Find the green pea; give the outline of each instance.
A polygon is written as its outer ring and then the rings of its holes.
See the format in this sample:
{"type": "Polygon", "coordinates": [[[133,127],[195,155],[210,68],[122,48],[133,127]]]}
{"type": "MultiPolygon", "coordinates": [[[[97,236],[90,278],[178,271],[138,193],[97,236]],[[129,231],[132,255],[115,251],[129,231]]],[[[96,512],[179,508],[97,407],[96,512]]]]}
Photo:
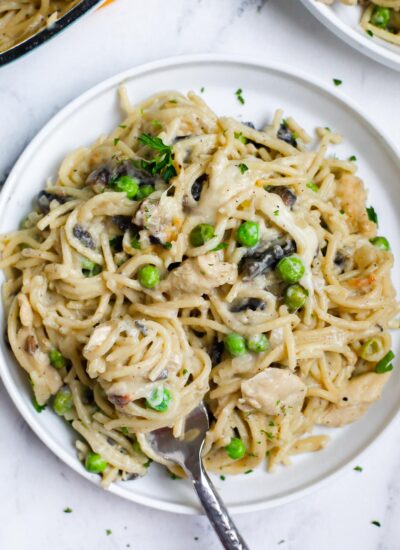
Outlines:
{"type": "Polygon", "coordinates": [[[386,29],[390,21],[391,17],[391,10],[392,9],[379,6],[375,6],[373,13],[370,20],[372,24],[376,26],[381,28],[386,29]]]}
{"type": "Polygon", "coordinates": [[[193,228],[189,236],[190,242],[192,246],[197,247],[204,245],[204,244],[215,236],[214,231],[214,227],[209,224],[202,223],[198,225],[193,228]]]}
{"type": "Polygon", "coordinates": [[[251,221],[246,221],[240,225],[236,232],[236,241],[246,247],[253,247],[258,243],[260,238],[259,233],[259,224],[255,222],[251,221]]]}
{"type": "Polygon", "coordinates": [[[305,268],[300,258],[295,255],[282,258],[277,265],[276,269],[281,279],[288,283],[295,283],[299,281],[303,276],[305,272],[305,268]]]}
{"type": "Polygon", "coordinates": [[[375,339],[368,339],[363,345],[361,349],[360,354],[361,358],[368,360],[367,359],[372,355],[373,355],[378,352],[380,348],[379,341],[375,339]]]}
{"type": "Polygon", "coordinates": [[[172,398],[171,394],[168,389],[167,389],[162,386],[153,389],[151,393],[146,399],[146,404],[148,407],[160,412],[165,412],[169,407],[172,398]]]}
{"type": "Polygon", "coordinates": [[[108,465],[107,461],[103,459],[101,455],[97,453],[89,452],[86,458],[85,463],[85,469],[91,473],[99,474],[104,472],[108,465]]]}
{"type": "Polygon", "coordinates": [[[294,284],[289,286],[288,286],[285,292],[284,297],[285,304],[289,307],[290,310],[294,311],[303,307],[306,301],[308,295],[308,291],[298,284],[294,284]]]}
{"type": "Polygon", "coordinates": [[[57,415],[62,416],[72,409],[73,405],[72,393],[68,387],[62,387],[57,393],[54,398],[53,404],[53,408],[57,415]]]}
{"type": "Polygon", "coordinates": [[[393,369],[393,365],[391,363],[395,356],[391,349],[375,366],[375,372],[379,374],[380,374],[391,371],[393,369]]]}
{"type": "Polygon", "coordinates": [[[244,337],[236,333],[230,333],[224,338],[224,342],[225,348],[228,353],[234,357],[238,357],[244,355],[246,352],[246,343],[244,337]]]}
{"type": "Polygon", "coordinates": [[[139,185],[137,180],[126,175],[124,175],[115,180],[112,185],[115,190],[118,191],[125,192],[128,198],[131,199],[135,198],[137,194],[139,189],[139,185]]]}
{"type": "Polygon", "coordinates": [[[370,240],[371,243],[377,248],[381,250],[386,251],[390,250],[390,245],[387,239],[383,236],[378,236],[371,239],[370,240]]]}
{"type": "Polygon", "coordinates": [[[137,236],[135,236],[131,238],[131,244],[132,248],[139,250],[141,249],[140,238],[137,236]]]}
{"type": "Polygon", "coordinates": [[[52,366],[58,369],[60,369],[66,366],[66,360],[64,356],[58,350],[54,348],[54,349],[50,350],[49,355],[50,362],[52,366]]]}
{"type": "Polygon", "coordinates": [[[91,277],[99,274],[102,270],[102,269],[101,265],[97,264],[86,258],[84,258],[81,263],[82,268],[82,272],[85,277],[91,277]]]}
{"type": "Polygon", "coordinates": [[[244,442],[239,438],[232,438],[230,442],[225,448],[226,451],[229,457],[235,460],[243,458],[246,453],[246,448],[244,442]]]}
{"type": "Polygon", "coordinates": [[[147,197],[152,194],[155,190],[154,186],[150,184],[145,184],[140,186],[138,192],[135,199],[139,201],[147,197]]]}
{"type": "Polygon", "coordinates": [[[159,282],[160,278],[160,274],[158,269],[154,265],[148,264],[141,267],[138,272],[138,279],[141,285],[146,288],[151,289],[155,287],[159,282]]]}
{"type": "Polygon", "coordinates": [[[247,339],[247,346],[249,350],[253,352],[258,353],[265,351],[269,348],[269,342],[267,337],[263,334],[255,334],[257,335],[253,335],[247,339]]]}

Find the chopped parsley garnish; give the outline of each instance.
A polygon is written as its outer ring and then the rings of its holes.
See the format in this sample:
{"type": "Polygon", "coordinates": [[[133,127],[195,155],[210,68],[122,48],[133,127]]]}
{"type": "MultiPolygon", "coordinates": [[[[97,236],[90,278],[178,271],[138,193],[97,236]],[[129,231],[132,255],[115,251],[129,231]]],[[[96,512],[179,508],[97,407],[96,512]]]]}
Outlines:
{"type": "Polygon", "coordinates": [[[226,479],[227,478],[223,475],[220,475],[220,480],[225,481],[226,479]]]}
{"type": "Polygon", "coordinates": [[[128,128],[127,127],[126,125],[121,124],[120,123],[119,128],[124,129],[128,128]]]}
{"type": "Polygon", "coordinates": [[[167,183],[170,178],[176,176],[176,171],[173,162],[174,156],[173,151],[173,147],[165,144],[163,142],[160,138],[151,136],[144,133],[138,137],[139,142],[157,152],[156,156],[151,161],[145,160],[141,160],[141,167],[153,175],[160,174],[167,183]]]}
{"type": "Polygon", "coordinates": [[[244,144],[246,144],[248,140],[247,139],[245,136],[243,136],[242,132],[234,132],[234,137],[240,141],[244,144]]]}
{"type": "Polygon", "coordinates": [[[69,507],[67,507],[62,511],[65,513],[72,513],[73,510],[69,507]]]}
{"type": "Polygon", "coordinates": [[[176,480],[181,479],[181,478],[173,473],[171,473],[170,477],[172,480],[176,480]]]}
{"type": "Polygon", "coordinates": [[[121,138],[115,138],[114,141],[114,146],[115,146],[119,143],[120,139],[121,138]]]}
{"type": "Polygon", "coordinates": [[[344,210],[341,209],[339,212],[342,216],[343,215],[345,214],[344,210]]]}
{"type": "Polygon", "coordinates": [[[127,427],[121,427],[121,432],[125,435],[129,435],[129,431],[127,427]]]}
{"type": "Polygon", "coordinates": [[[329,132],[331,132],[331,131],[330,127],[325,127],[324,129],[329,132]]]}
{"type": "Polygon", "coordinates": [[[379,521],[375,520],[373,520],[372,522],[371,520],[371,524],[372,524],[378,527],[381,527],[381,523],[379,521]]]}
{"type": "Polygon", "coordinates": [[[238,166],[240,170],[241,174],[243,174],[249,169],[247,165],[243,163],[239,164],[238,166]]]}
{"type": "Polygon", "coordinates": [[[353,155],[349,157],[348,160],[353,162],[357,161],[357,157],[354,155],[353,155]]]}
{"type": "Polygon", "coordinates": [[[167,242],[162,244],[163,248],[168,250],[172,248],[172,244],[171,242],[167,242]]]}
{"type": "Polygon", "coordinates": [[[334,78],[333,81],[333,82],[335,86],[339,86],[341,85],[343,81],[339,79],[334,78]]]}
{"type": "Polygon", "coordinates": [[[366,32],[370,37],[373,37],[374,35],[372,31],[368,29],[366,32]]]}
{"type": "Polygon", "coordinates": [[[200,90],[201,93],[204,93],[205,89],[205,87],[201,87],[200,90]]]}
{"type": "Polygon", "coordinates": [[[112,530],[110,529],[106,529],[105,532],[107,536],[111,535],[112,534],[112,530]]]}
{"type": "Polygon", "coordinates": [[[317,185],[313,182],[310,182],[306,184],[306,187],[310,189],[314,192],[318,192],[319,189],[317,185]]]}
{"type": "Polygon", "coordinates": [[[185,367],[182,372],[182,375],[185,376],[188,372],[188,371],[185,367]]]}
{"type": "Polygon", "coordinates": [[[242,105],[243,103],[244,105],[245,101],[242,94],[243,92],[244,91],[240,88],[236,90],[235,94],[238,100],[242,105]]]}
{"type": "Polygon", "coordinates": [[[361,466],[357,466],[353,468],[355,470],[353,471],[362,472],[363,470],[363,468],[361,466]]]}
{"type": "Polygon", "coordinates": [[[377,226],[378,224],[378,217],[375,211],[373,206],[371,206],[366,208],[367,213],[368,217],[369,220],[374,222],[377,226]]]}
{"type": "Polygon", "coordinates": [[[280,209],[276,210],[273,212],[274,216],[279,216],[279,210],[280,209]]]}
{"type": "Polygon", "coordinates": [[[253,470],[251,469],[247,470],[243,473],[245,474],[249,474],[253,472],[253,470]]]}
{"type": "Polygon", "coordinates": [[[35,397],[32,398],[32,403],[36,411],[36,412],[41,413],[46,408],[46,404],[44,405],[40,405],[37,401],[35,397]]]}

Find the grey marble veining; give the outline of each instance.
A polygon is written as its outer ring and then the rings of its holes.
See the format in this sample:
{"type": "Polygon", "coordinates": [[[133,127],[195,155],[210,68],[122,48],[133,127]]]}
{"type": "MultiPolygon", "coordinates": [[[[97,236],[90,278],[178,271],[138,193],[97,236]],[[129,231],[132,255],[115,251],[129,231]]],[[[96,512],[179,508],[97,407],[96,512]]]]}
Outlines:
{"type": "MultiPolygon", "coordinates": [[[[316,22],[297,0],[119,0],[106,9],[94,13],[36,52],[0,70],[0,181],[4,178],[25,146],[45,123],[63,106],[92,85],[118,72],[143,62],[181,53],[214,52],[251,55],[298,67],[326,82],[338,77],[343,80],[343,92],[353,96],[357,103],[367,111],[378,126],[390,131],[393,138],[400,142],[400,126],[393,123],[395,113],[399,117],[400,75],[364,57],[341,42],[316,22]]],[[[0,382],[0,550],[112,550],[129,548],[136,550],[216,550],[220,547],[204,517],[178,516],[140,507],[94,487],[65,466],[35,437],[16,411],[0,382]],[[74,510],[70,515],[62,512],[68,505],[74,510]],[[108,537],[105,529],[113,529],[108,537]]],[[[333,483],[304,499],[267,511],[238,516],[236,520],[252,550],[400,550],[400,421],[398,417],[374,446],[333,483]],[[364,467],[361,473],[352,470],[357,463],[364,467]],[[370,523],[374,520],[381,522],[381,529],[370,523]]]]}

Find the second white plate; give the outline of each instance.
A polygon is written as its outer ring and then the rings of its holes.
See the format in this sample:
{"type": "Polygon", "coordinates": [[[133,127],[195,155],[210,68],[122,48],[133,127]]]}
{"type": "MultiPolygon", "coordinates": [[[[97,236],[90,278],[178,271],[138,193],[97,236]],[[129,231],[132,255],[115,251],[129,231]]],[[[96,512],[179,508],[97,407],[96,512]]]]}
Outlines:
{"type": "Polygon", "coordinates": [[[340,3],[339,0],[332,5],[326,5],[316,0],[301,0],[310,12],[325,26],[352,47],[356,49],[363,54],[368,56],[376,61],[393,69],[400,70],[400,47],[389,43],[382,40],[377,37],[370,37],[359,24],[362,9],[358,6],[350,6],[340,3]]]}
{"type": "MultiPolygon", "coordinates": [[[[332,91],[293,70],[241,59],[218,56],[193,56],[163,61],[132,69],[97,86],[73,102],[52,119],[27,148],[12,171],[0,196],[0,234],[12,230],[30,209],[35,196],[43,187],[48,177],[54,176],[61,161],[70,151],[80,146],[88,145],[100,135],[108,132],[121,121],[116,91],[120,82],[126,85],[132,102],[137,102],[157,91],[171,89],[199,91],[204,86],[203,97],[218,114],[235,116],[260,125],[271,119],[276,108],[280,107],[311,132],[317,126],[328,126],[345,136],[345,142],[334,149],[337,155],[345,158],[356,154],[360,168],[359,173],[370,190],[369,201],[381,216],[380,233],[388,235],[394,251],[400,249],[400,198],[396,184],[400,176],[396,152],[365,117],[336,91],[332,91]],[[246,104],[241,105],[234,94],[241,87],[246,104]]],[[[365,417],[353,425],[331,432],[332,440],[326,449],[318,453],[303,455],[295,458],[290,468],[282,468],[270,475],[262,467],[250,475],[228,477],[224,482],[214,475],[214,481],[232,512],[243,512],[272,506],[305,494],[339,471],[376,439],[397,412],[400,389],[400,375],[395,371],[382,400],[372,407],[365,417]]],[[[0,374],[11,397],[25,420],[48,447],[61,459],[84,477],[98,484],[98,477],[87,473],[77,458],[74,445],[75,435],[66,423],[49,410],[37,415],[31,403],[31,393],[26,376],[0,338],[0,374]]],[[[112,485],[111,491],[135,502],[174,512],[193,513],[200,509],[189,482],[171,480],[164,469],[153,464],[147,476],[138,480],[112,485]]],[[[3,334],[5,327],[4,314],[0,309],[0,329],[3,334]]],[[[399,266],[395,265],[394,281],[400,281],[399,266]]],[[[393,349],[400,352],[397,340],[393,349]]]]}

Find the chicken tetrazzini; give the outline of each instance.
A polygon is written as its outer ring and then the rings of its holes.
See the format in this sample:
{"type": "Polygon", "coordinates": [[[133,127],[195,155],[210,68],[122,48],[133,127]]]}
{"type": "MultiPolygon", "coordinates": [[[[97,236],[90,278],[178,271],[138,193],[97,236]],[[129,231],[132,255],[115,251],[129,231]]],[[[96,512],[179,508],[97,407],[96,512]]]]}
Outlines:
{"type": "MultiPolygon", "coordinates": [[[[360,22],[362,28],[371,36],[376,36],[388,42],[396,45],[400,45],[400,0],[339,0],[344,4],[354,6],[359,4],[362,8],[362,14],[360,22]]],[[[326,4],[333,4],[336,0],[317,0],[326,4]]]]}
{"type": "Polygon", "coordinates": [[[62,163],[55,182],[39,193],[34,209],[17,230],[1,237],[2,267],[7,275],[3,291],[8,320],[8,339],[16,359],[30,377],[38,412],[49,401],[56,413],[71,423],[78,435],[78,455],[90,472],[103,474],[103,485],[144,475],[151,460],[165,464],[175,475],[181,475],[179,468],[155,455],[147,442],[146,433],[167,425],[180,437],[185,415],[204,399],[212,421],[203,451],[208,470],[234,474],[244,472],[266,460],[270,469],[289,462],[292,454],[322,449],[329,437],[311,433],[315,424],[337,427],[357,420],[380,395],[392,369],[389,331],[398,307],[390,277],[393,258],[387,239],[377,234],[377,219],[373,208],[366,209],[366,191],[356,172],[355,159],[341,160],[328,155],[328,146],[341,142],[340,136],[327,128],[317,128],[316,144],[294,119],[277,111],[270,124],[258,131],[253,124],[215,115],[195,93],[162,92],[133,107],[121,88],[121,104],[127,116],[109,136],[101,137],[92,147],[75,150],[62,163]]]}
{"type": "Polygon", "coordinates": [[[76,5],[81,0],[4,0],[0,2],[0,52],[5,51],[22,42],[43,29],[52,25],[63,15],[76,5]]]}

